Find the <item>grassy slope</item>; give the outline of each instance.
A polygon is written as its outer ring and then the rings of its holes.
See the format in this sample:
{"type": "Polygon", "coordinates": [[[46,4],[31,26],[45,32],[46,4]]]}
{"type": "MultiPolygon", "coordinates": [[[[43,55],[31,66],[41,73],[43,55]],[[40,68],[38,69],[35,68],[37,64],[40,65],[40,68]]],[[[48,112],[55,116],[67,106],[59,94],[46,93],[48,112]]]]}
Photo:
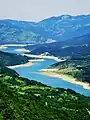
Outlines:
{"type": "Polygon", "coordinates": [[[90,98],[82,96],[83,95],[77,94],[73,91],[69,90],[59,89],[52,88],[42,84],[34,81],[30,81],[27,79],[19,77],[17,73],[14,71],[7,68],[0,68],[0,120],[42,120],[76,120],[89,120],[90,118],[89,112],[90,110],[90,98]]]}

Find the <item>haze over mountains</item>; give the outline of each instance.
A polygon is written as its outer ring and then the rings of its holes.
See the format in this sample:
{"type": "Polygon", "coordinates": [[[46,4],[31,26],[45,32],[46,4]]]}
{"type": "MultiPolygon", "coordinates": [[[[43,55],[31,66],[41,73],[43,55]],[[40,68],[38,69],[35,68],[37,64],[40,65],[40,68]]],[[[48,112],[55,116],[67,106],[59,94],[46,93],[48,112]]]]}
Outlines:
{"type": "Polygon", "coordinates": [[[30,43],[34,44],[55,42],[59,41],[58,42],[70,39],[74,40],[72,38],[78,37],[86,35],[90,33],[90,15],[71,16],[69,15],[61,15],[63,16],[56,17],[52,17],[41,21],[36,23],[37,22],[28,22],[12,20],[0,20],[0,44],[13,43],[30,43]]]}

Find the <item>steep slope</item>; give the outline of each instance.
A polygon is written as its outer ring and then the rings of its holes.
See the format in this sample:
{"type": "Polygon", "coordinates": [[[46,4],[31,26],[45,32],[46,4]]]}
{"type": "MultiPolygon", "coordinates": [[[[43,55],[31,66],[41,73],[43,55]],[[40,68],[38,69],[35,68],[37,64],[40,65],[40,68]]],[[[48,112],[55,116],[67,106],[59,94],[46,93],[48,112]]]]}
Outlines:
{"type": "Polygon", "coordinates": [[[67,15],[61,15],[63,16],[56,17],[52,17],[41,21],[36,23],[34,22],[14,21],[16,20],[0,20],[0,44],[11,43],[31,43],[35,44],[40,43],[45,43],[57,41],[61,41],[71,39],[71,38],[80,36],[85,35],[89,33],[90,33],[90,15],[73,16],[67,15]]]}
{"type": "Polygon", "coordinates": [[[90,99],[89,97],[85,97],[79,94],[78,94],[71,90],[57,89],[46,86],[40,83],[23,78],[19,77],[20,76],[15,73],[17,72],[11,70],[7,68],[1,68],[0,66],[0,120],[23,120],[21,119],[30,120],[56,120],[54,119],[61,120],[76,120],[74,119],[81,120],[89,120],[90,118],[90,99]]]}

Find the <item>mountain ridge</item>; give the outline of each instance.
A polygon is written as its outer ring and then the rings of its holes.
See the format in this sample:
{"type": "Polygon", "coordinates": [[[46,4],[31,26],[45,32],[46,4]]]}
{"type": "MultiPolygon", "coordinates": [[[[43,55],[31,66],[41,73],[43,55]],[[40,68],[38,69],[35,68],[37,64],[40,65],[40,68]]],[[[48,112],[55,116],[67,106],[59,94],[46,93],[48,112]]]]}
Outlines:
{"type": "Polygon", "coordinates": [[[73,56],[73,54],[76,56],[84,55],[86,54],[90,54],[90,34],[87,34],[87,35],[74,38],[66,41],[58,42],[51,43],[45,44],[40,44],[29,46],[25,46],[25,49],[29,49],[31,51],[30,54],[34,54],[38,55],[42,54],[46,52],[50,53],[52,55],[59,57],[73,56]]]}
{"type": "Polygon", "coordinates": [[[57,42],[59,41],[63,41],[69,39],[71,39],[73,37],[77,37],[88,34],[90,33],[90,15],[81,15],[77,16],[64,15],[57,17],[53,17],[46,19],[43,20],[38,22],[34,22],[20,21],[5,19],[4,20],[0,20],[0,43],[4,44],[7,43],[34,43],[32,44],[46,43],[50,38],[52,42],[53,40],[57,42]]]}

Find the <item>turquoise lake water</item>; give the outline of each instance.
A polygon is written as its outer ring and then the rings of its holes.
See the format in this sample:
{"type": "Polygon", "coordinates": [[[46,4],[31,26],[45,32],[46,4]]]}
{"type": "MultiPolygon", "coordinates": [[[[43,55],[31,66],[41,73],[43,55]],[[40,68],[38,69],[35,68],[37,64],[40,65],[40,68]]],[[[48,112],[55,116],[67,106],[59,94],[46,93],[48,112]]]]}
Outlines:
{"type": "MultiPolygon", "coordinates": [[[[44,59],[44,61],[36,62],[35,63],[33,66],[28,67],[24,67],[14,68],[14,70],[20,74],[20,76],[27,78],[29,78],[31,80],[35,80],[45,84],[49,86],[55,87],[56,89],[56,87],[59,88],[63,88],[68,89],[68,88],[73,90],[77,92],[78,93],[82,94],[86,96],[90,96],[90,90],[87,90],[82,87],[82,86],[70,83],[59,78],[51,77],[50,77],[43,75],[39,74],[39,70],[46,68],[55,63],[56,63],[56,61],[51,59],[44,59]]],[[[11,46],[13,47],[8,47],[8,48],[3,50],[3,51],[8,52],[14,53],[21,54],[20,52],[16,52],[15,49],[21,48],[23,47],[15,47],[11,46]]]]}

